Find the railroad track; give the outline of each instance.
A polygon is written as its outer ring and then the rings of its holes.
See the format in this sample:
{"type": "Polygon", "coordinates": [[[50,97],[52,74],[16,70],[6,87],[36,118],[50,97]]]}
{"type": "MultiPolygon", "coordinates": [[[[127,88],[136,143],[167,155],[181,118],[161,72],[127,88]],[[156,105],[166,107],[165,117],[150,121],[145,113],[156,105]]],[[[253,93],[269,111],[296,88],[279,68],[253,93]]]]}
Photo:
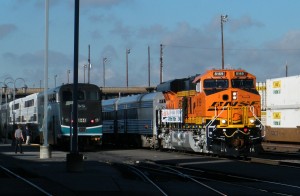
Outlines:
{"type": "Polygon", "coordinates": [[[2,186],[1,191],[5,193],[5,194],[9,194],[9,189],[5,190],[2,189],[9,188],[11,189],[11,195],[16,194],[16,190],[20,190],[20,195],[26,195],[30,192],[30,195],[44,195],[51,196],[52,194],[44,189],[38,185],[34,183],[27,178],[24,176],[26,176],[25,171],[20,171],[22,170],[17,171],[13,171],[1,165],[0,166],[0,170],[1,188],[2,186]],[[8,184],[7,185],[7,186],[4,185],[8,184]],[[13,184],[13,186],[10,185],[13,184]]]}
{"type": "Polygon", "coordinates": [[[32,173],[20,167],[12,167],[5,165],[0,165],[0,182],[1,192],[5,195],[44,195],[48,196],[55,195],[75,195],[75,193],[57,182],[51,180],[40,176],[38,174],[32,173]]]}
{"type": "Polygon", "coordinates": [[[186,167],[170,165],[158,164],[154,162],[137,162],[133,163],[116,163],[116,166],[126,170],[134,174],[146,183],[148,183],[162,195],[183,195],[194,194],[198,192],[205,195],[249,195],[250,192],[253,195],[272,194],[289,195],[297,195],[300,191],[300,187],[294,185],[277,182],[264,179],[252,178],[240,175],[233,175],[225,173],[211,171],[186,167]]]}

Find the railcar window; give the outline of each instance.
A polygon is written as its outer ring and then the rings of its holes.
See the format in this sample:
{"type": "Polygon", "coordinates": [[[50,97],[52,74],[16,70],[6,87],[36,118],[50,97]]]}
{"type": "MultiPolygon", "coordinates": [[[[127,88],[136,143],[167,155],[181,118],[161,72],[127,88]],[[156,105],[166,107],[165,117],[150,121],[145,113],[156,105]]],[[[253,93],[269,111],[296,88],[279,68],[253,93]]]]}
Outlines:
{"type": "Polygon", "coordinates": [[[204,80],[204,88],[228,88],[228,80],[226,79],[208,79],[204,80]]]}
{"type": "Polygon", "coordinates": [[[25,101],[25,107],[29,107],[34,106],[34,99],[30,99],[32,100],[25,101]]]}
{"type": "Polygon", "coordinates": [[[14,105],[14,110],[15,110],[19,109],[19,103],[15,104],[14,105]]]}
{"type": "Polygon", "coordinates": [[[253,79],[234,79],[230,82],[232,82],[232,87],[235,88],[254,88],[254,84],[253,79]]]}

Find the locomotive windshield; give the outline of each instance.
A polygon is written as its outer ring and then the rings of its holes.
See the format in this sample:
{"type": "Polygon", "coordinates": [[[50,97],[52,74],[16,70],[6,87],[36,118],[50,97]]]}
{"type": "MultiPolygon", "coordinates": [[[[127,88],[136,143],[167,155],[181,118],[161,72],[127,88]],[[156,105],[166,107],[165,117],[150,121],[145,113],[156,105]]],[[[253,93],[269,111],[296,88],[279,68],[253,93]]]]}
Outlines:
{"type": "MultiPolygon", "coordinates": [[[[62,96],[62,98],[63,102],[72,101],[73,99],[73,93],[70,91],[63,91],[62,96]]],[[[78,91],[78,100],[85,100],[85,93],[82,91],[78,91]]]]}
{"type": "Polygon", "coordinates": [[[235,88],[254,88],[254,84],[253,79],[232,79],[232,87],[235,88]]]}
{"type": "MultiPolygon", "coordinates": [[[[97,92],[93,91],[85,91],[79,90],[78,93],[78,100],[82,101],[85,100],[92,100],[94,101],[100,99],[97,97],[99,97],[97,92]]],[[[63,102],[72,101],[73,97],[72,99],[73,93],[70,91],[63,91],[62,95],[63,97],[63,102]]]]}
{"type": "Polygon", "coordinates": [[[95,100],[93,101],[100,99],[98,97],[98,93],[94,91],[90,91],[86,92],[86,99],[89,100],[95,100]]]}
{"type": "Polygon", "coordinates": [[[204,80],[204,88],[228,88],[228,80],[226,79],[208,79],[204,80]]]}

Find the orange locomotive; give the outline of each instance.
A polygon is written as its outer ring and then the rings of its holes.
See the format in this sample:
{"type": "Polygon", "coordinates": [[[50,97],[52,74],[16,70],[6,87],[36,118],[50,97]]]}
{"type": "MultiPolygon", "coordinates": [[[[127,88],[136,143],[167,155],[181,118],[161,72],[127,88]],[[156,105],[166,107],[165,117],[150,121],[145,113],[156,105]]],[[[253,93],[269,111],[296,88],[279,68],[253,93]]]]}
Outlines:
{"type": "Polygon", "coordinates": [[[238,156],[247,156],[248,154],[259,150],[262,138],[261,133],[263,127],[260,120],[261,115],[260,106],[260,96],[256,88],[256,77],[253,75],[243,70],[235,70],[222,69],[218,70],[208,70],[205,74],[183,79],[179,79],[162,83],[157,87],[157,91],[163,92],[166,102],[166,109],[161,110],[161,121],[158,138],[160,139],[162,147],[174,149],[208,153],[238,156]]]}

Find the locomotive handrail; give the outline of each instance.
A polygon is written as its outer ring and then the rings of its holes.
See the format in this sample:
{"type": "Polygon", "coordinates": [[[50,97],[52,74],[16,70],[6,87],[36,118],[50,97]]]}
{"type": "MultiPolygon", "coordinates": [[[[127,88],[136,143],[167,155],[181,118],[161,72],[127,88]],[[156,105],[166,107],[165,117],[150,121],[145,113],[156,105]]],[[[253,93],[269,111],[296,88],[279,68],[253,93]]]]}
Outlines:
{"type": "Polygon", "coordinates": [[[238,130],[234,131],[231,135],[227,135],[226,131],[223,131],[223,132],[225,136],[225,137],[230,138],[234,136],[235,134],[239,132],[245,135],[249,135],[251,133],[249,132],[246,133],[240,130],[238,130]]]}
{"type": "Polygon", "coordinates": [[[264,135],[262,137],[264,138],[266,134],[264,126],[261,121],[255,114],[254,110],[254,106],[249,106],[249,109],[250,111],[253,115],[255,119],[259,121],[261,126],[262,126],[262,131],[263,129],[264,135]]]}
{"type": "MultiPolygon", "coordinates": [[[[228,109],[228,106],[226,106],[222,107],[222,111],[217,115],[217,108],[215,105],[215,115],[213,119],[209,122],[208,121],[208,125],[207,123],[205,130],[206,128],[206,132],[208,132],[208,128],[220,115],[224,112],[227,107],[228,109]]],[[[211,138],[213,138],[208,135],[210,134],[207,134],[207,137],[211,138]]]]}

